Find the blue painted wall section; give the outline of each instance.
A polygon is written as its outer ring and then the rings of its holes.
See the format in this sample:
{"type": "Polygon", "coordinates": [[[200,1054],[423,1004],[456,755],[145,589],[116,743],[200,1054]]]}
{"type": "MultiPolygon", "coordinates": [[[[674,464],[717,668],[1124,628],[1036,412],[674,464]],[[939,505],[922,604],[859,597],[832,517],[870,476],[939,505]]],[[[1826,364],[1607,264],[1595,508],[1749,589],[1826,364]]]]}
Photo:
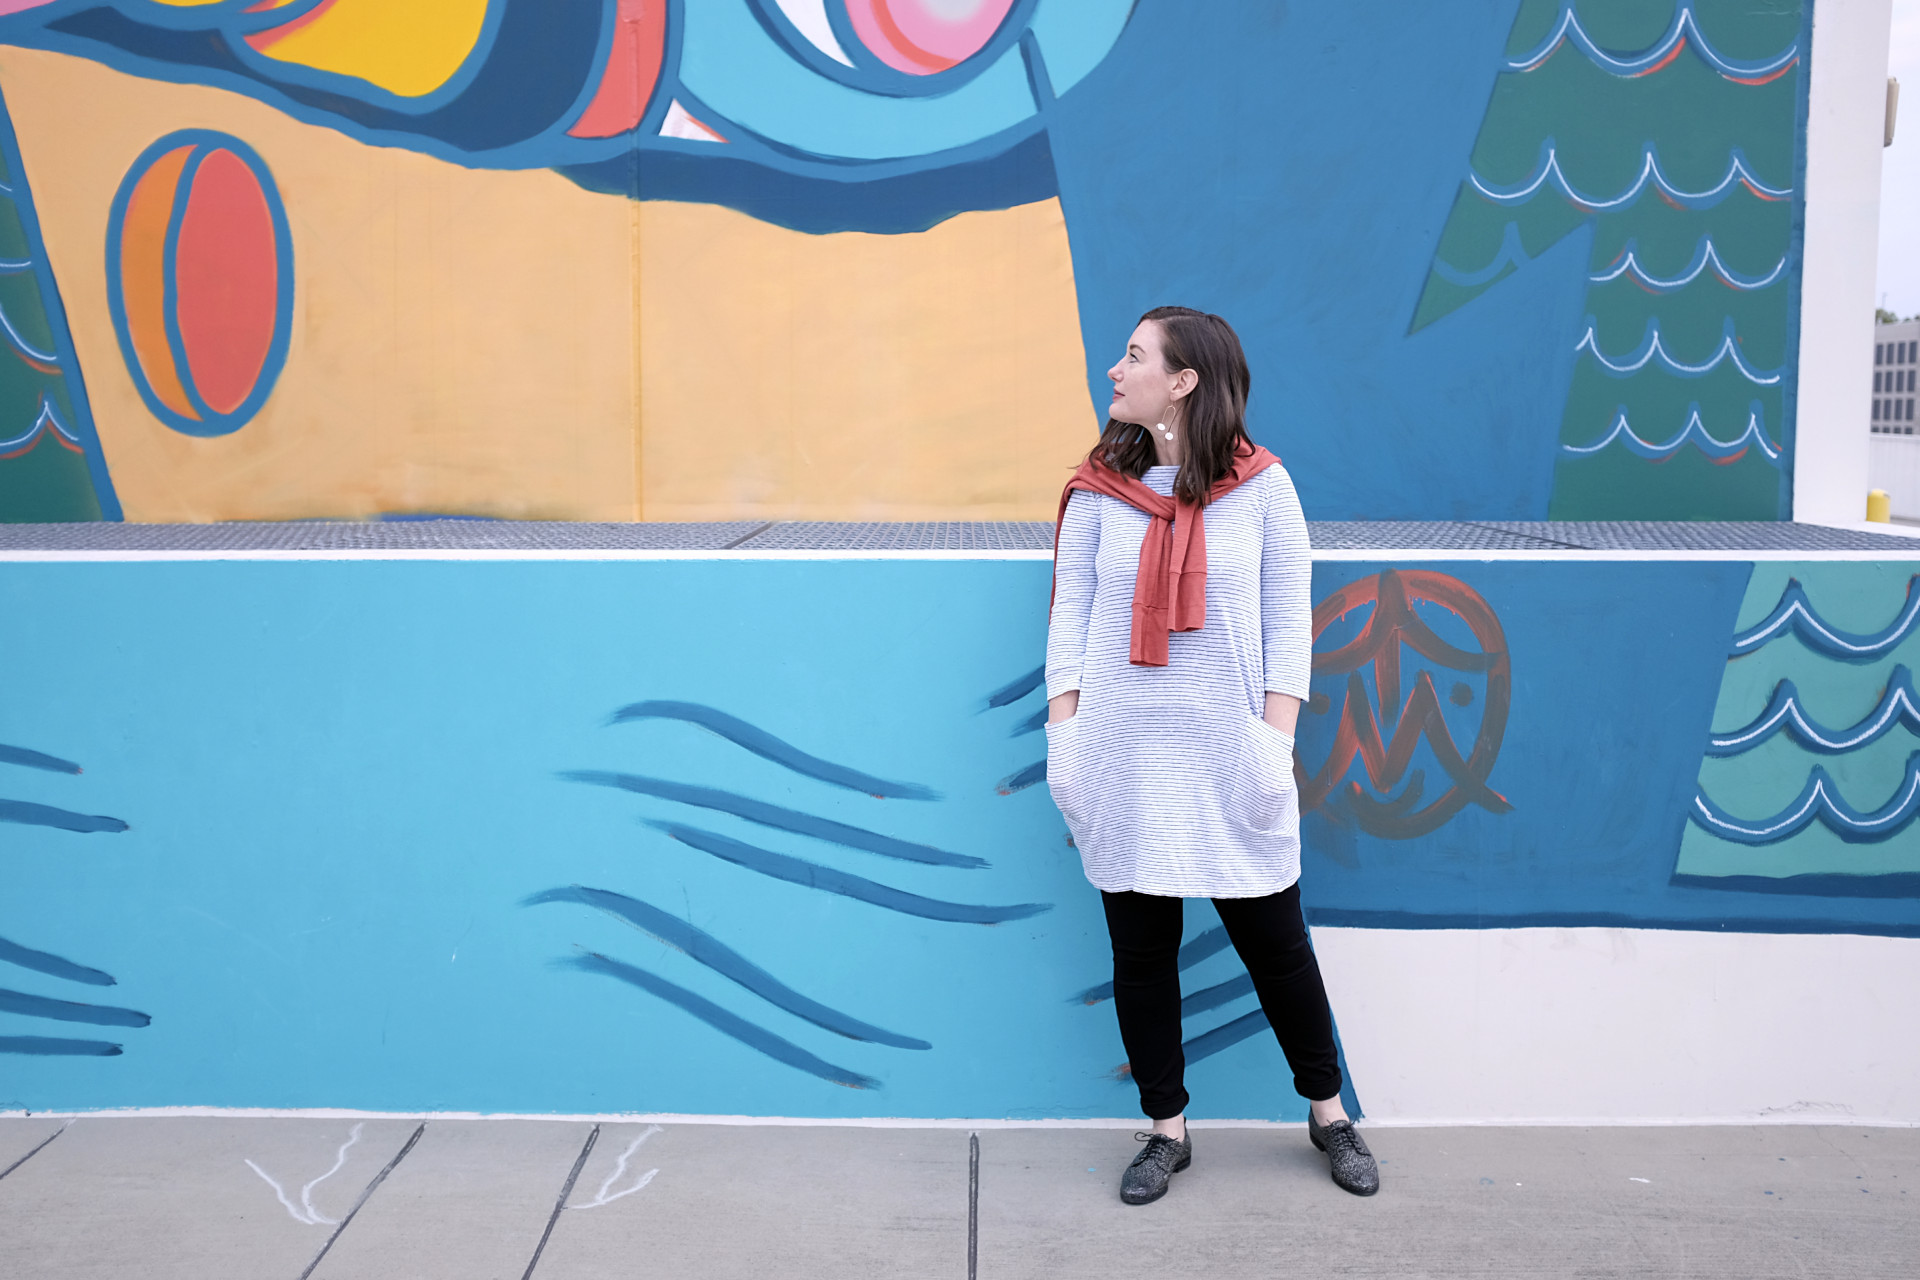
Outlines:
{"type": "MultiPolygon", "coordinates": [[[[1132,1110],[1118,1035],[1100,989],[1109,961],[1100,910],[1044,786],[1007,783],[1043,765],[1033,721],[1048,581],[1045,562],[727,562],[3,564],[0,587],[11,608],[0,657],[17,668],[56,647],[88,680],[18,684],[0,713],[0,796],[99,824],[10,822],[0,869],[0,1033],[6,1106],[215,1105],[839,1115],[1113,1116],[1132,1110]]],[[[1794,575],[1828,626],[1870,637],[1900,613],[1915,565],[1882,566],[1871,583],[1742,563],[1498,563],[1321,565],[1315,698],[1300,731],[1302,773],[1320,776],[1344,726],[1372,717],[1381,750],[1358,749],[1305,819],[1304,894],[1312,924],[1424,929],[1549,924],[1920,936],[1914,897],[1700,886],[1689,815],[1709,738],[1754,718],[1770,684],[1737,708],[1716,705],[1734,638],[1763,623],[1794,575]],[[1509,702],[1492,751],[1489,718],[1503,679],[1509,702]]],[[[1300,1118],[1280,1057],[1210,909],[1188,911],[1186,1022],[1197,1114],[1300,1118]]],[[[1815,701],[1812,663],[1792,675],[1820,725],[1853,725],[1883,697],[1867,676],[1853,707],[1815,701]]],[[[1741,796],[1710,777],[1709,794],[1738,813],[1741,796]]],[[[1366,1101],[1368,1062],[1353,1061],[1358,1104],[1366,1101]]]]}

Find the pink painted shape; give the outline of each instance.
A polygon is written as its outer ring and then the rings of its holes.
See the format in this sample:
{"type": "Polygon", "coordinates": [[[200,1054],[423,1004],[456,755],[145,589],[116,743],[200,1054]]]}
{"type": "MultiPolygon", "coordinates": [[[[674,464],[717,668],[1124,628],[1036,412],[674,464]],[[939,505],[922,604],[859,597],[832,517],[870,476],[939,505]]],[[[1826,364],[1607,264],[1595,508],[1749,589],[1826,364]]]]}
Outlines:
{"type": "Polygon", "coordinates": [[[54,2],[54,0],[0,0],[0,16],[4,16],[43,6],[54,2]]]}
{"type": "Polygon", "coordinates": [[[205,157],[193,177],[177,245],[174,270],[178,317],[188,368],[184,371],[207,405],[220,415],[235,412],[254,389],[274,339],[278,292],[275,228],[268,200],[252,170],[234,153],[216,148],[205,157]]]}
{"type": "Polygon", "coordinates": [[[965,0],[932,0],[878,0],[887,10],[905,39],[918,49],[956,63],[979,51],[998,29],[1012,5],[1013,0],[974,0],[969,14],[965,0]]]}
{"type": "Polygon", "coordinates": [[[857,34],[865,46],[890,67],[911,74],[927,75],[945,70],[977,52],[994,36],[1011,7],[1011,0],[943,0],[846,0],[846,10],[857,34]]]}

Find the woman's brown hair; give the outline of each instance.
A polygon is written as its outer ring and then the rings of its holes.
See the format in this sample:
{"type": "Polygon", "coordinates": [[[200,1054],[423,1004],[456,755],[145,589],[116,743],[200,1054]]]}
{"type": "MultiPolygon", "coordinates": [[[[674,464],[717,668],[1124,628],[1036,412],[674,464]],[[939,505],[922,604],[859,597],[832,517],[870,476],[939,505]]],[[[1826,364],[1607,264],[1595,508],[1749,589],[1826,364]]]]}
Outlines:
{"type": "MultiPolygon", "coordinates": [[[[1239,445],[1249,441],[1245,429],[1245,413],[1251,377],[1240,341],[1231,326],[1219,316],[1184,307],[1164,306],[1148,310],[1140,320],[1156,322],[1161,334],[1163,362],[1170,373],[1192,368],[1198,377],[1194,389],[1180,402],[1185,446],[1184,459],[1174,482],[1175,499],[1204,508],[1214,483],[1229,474],[1239,445]]],[[[1139,479],[1157,458],[1148,428],[1110,419],[1088,457],[1131,478],[1139,479]]]]}

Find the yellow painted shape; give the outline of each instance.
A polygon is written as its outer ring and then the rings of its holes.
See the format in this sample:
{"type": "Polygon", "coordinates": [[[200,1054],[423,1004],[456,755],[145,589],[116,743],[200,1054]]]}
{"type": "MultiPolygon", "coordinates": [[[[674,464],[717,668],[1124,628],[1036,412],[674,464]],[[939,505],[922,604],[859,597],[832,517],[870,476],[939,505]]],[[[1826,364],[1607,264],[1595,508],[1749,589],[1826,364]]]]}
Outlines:
{"type": "Polygon", "coordinates": [[[138,79],[75,57],[0,47],[0,79],[30,173],[51,265],[60,284],[105,457],[130,521],[191,521],[371,516],[387,512],[442,512],[519,518],[620,521],[636,518],[629,202],[586,192],[550,171],[477,172],[401,149],[368,146],[227,91],[138,79]],[[107,311],[104,250],[108,209],[124,173],[157,135],[194,126],[234,133],[262,155],[289,210],[296,296],[289,357],[272,394],[256,419],[231,435],[199,439],[168,429],[150,414],[126,371],[107,311]]]}
{"type": "Polygon", "coordinates": [[[489,0],[332,0],[313,16],[296,18],[279,34],[271,30],[248,38],[251,46],[277,60],[362,79],[402,97],[416,97],[430,93],[450,80],[474,49],[485,23],[489,0]]]}
{"type": "Polygon", "coordinates": [[[129,335],[145,377],[158,398],[174,411],[193,420],[199,419],[184,390],[166,332],[164,256],[167,231],[178,194],[179,179],[192,147],[183,145],[159,157],[139,179],[129,197],[120,242],[121,288],[129,335]]]}
{"type": "Polygon", "coordinates": [[[867,520],[1054,519],[1061,488],[1095,438],[1065,223],[1057,199],[1006,210],[963,214],[922,233],[809,235],[780,228],[720,207],[664,202],[640,205],[642,508],[648,520],[788,519],[867,520]]]}

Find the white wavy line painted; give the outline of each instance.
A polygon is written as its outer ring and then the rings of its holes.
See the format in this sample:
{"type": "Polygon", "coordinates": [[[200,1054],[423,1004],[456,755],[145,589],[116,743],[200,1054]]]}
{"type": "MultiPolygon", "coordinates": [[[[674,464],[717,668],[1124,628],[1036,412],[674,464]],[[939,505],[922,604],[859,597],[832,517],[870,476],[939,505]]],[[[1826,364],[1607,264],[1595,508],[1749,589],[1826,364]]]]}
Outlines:
{"type": "Polygon", "coordinates": [[[1600,212],[1621,207],[1635,201],[1650,179],[1664,193],[1681,202],[1710,201],[1724,193],[1735,181],[1742,181],[1758,194],[1771,199],[1783,199],[1792,195],[1792,188],[1769,188],[1749,170],[1739,155],[1731,157],[1727,173],[1718,184],[1701,192],[1685,192],[1673,186],[1661,170],[1650,146],[1643,153],[1642,171],[1626,190],[1614,198],[1603,200],[1580,193],[1572,187],[1558,164],[1557,148],[1549,146],[1546,161],[1532,178],[1517,188],[1499,189],[1488,186],[1476,171],[1469,170],[1469,182],[1486,198],[1502,204],[1518,204],[1530,199],[1551,177],[1568,200],[1588,209],[1600,212]]]}
{"type": "Polygon", "coordinates": [[[0,453],[28,443],[44,429],[50,428],[75,445],[81,444],[79,437],[62,422],[54,411],[50,401],[42,394],[40,412],[31,428],[20,435],[8,440],[0,441],[0,453]]]}
{"type": "Polygon", "coordinates": [[[1771,825],[1759,826],[1714,817],[1703,796],[1696,792],[1695,806],[1706,820],[1710,829],[1729,829],[1751,837],[1764,838],[1793,827],[1809,812],[1823,803],[1849,831],[1865,833],[1903,821],[1902,811],[1920,788],[1920,773],[1909,776],[1904,792],[1880,807],[1891,815],[1876,821],[1853,823],[1845,820],[1832,805],[1832,798],[1827,793],[1827,779],[1816,778],[1802,803],[1788,814],[1779,816],[1771,825]]]}
{"type": "Polygon", "coordinates": [[[1835,647],[1852,653],[1876,655],[1886,652],[1904,640],[1920,617],[1920,610],[1913,610],[1910,602],[1905,624],[1897,629],[1893,635],[1882,638],[1877,637],[1865,643],[1858,643],[1844,638],[1813,612],[1800,600],[1796,598],[1764,634],[1749,637],[1744,649],[1749,652],[1779,636],[1794,631],[1793,621],[1796,616],[1805,620],[1806,626],[1835,647]]]}
{"type": "Polygon", "coordinates": [[[1664,279],[1651,274],[1638,262],[1635,251],[1631,250],[1609,271],[1589,276],[1590,283],[1606,283],[1628,273],[1649,286],[1660,289],[1675,289],[1690,283],[1711,265],[1718,278],[1731,287],[1744,291],[1758,290],[1774,283],[1784,272],[1786,261],[1784,255],[1764,277],[1755,278],[1738,275],[1725,266],[1710,240],[1703,240],[1704,251],[1698,251],[1686,271],[1680,275],[1664,279]]]}
{"type": "Polygon", "coordinates": [[[1707,431],[1697,409],[1691,412],[1683,429],[1668,441],[1660,444],[1649,442],[1632,430],[1624,411],[1618,412],[1610,432],[1596,443],[1586,446],[1562,445],[1562,451],[1577,454],[1588,454],[1600,452],[1622,434],[1647,451],[1665,454],[1676,450],[1695,432],[1716,449],[1729,452],[1747,440],[1757,445],[1769,460],[1777,460],[1784,451],[1769,440],[1761,427],[1757,413],[1750,413],[1748,424],[1741,434],[1729,441],[1721,441],[1707,431]]]}
{"type": "Polygon", "coordinates": [[[1655,330],[1645,352],[1629,362],[1614,362],[1598,349],[1594,327],[1590,326],[1576,346],[1575,351],[1588,350],[1599,363],[1614,373],[1633,373],[1643,368],[1656,356],[1669,368],[1678,373],[1696,375],[1710,372],[1724,359],[1731,359],[1743,376],[1759,385],[1774,385],[1780,381],[1781,373],[1760,374],[1745,364],[1731,335],[1724,336],[1721,346],[1709,360],[1702,364],[1690,365],[1676,359],[1662,347],[1659,332],[1655,330]]]}
{"type": "Polygon", "coordinates": [[[1561,20],[1552,34],[1531,53],[1505,64],[1509,71],[1529,71],[1544,63],[1568,37],[1596,64],[1617,75],[1633,75],[1659,65],[1690,32],[1704,59],[1722,75],[1765,76],[1783,69],[1798,57],[1797,42],[1768,62],[1744,65],[1732,63],[1714,51],[1700,31],[1690,6],[1684,6],[1667,35],[1655,48],[1637,58],[1615,58],[1600,48],[1583,29],[1571,6],[1563,10],[1561,20]]]}
{"type": "Polygon", "coordinates": [[[1854,727],[1858,730],[1849,736],[1828,739],[1806,717],[1797,697],[1791,697],[1772,715],[1743,733],[1729,736],[1714,736],[1712,742],[1715,747],[1736,747],[1767,736],[1784,720],[1791,718],[1801,736],[1833,751],[1849,750],[1875,738],[1906,710],[1920,716],[1920,707],[1910,700],[1905,689],[1895,689],[1893,696],[1883,701],[1872,721],[1854,727]]]}
{"type": "Polygon", "coordinates": [[[0,273],[15,274],[31,269],[34,265],[31,258],[18,260],[0,260],[0,273]]]}
{"type": "Polygon", "coordinates": [[[4,308],[0,308],[0,327],[3,327],[7,337],[17,348],[29,356],[49,364],[59,364],[56,353],[41,351],[29,344],[19,333],[5,313],[4,308]]]}
{"type": "Polygon", "coordinates": [[[295,1221],[305,1225],[337,1225],[337,1220],[324,1216],[312,1205],[311,1196],[316,1187],[339,1171],[345,1163],[347,1151],[359,1141],[364,1127],[363,1122],[353,1125],[347,1140],[337,1150],[335,1162],[326,1172],[304,1185],[301,1190],[300,1205],[296,1206],[279,1183],[249,1158],[243,1162],[273,1188],[278,1199],[295,1221]]]}
{"type": "Polygon", "coordinates": [[[632,1141],[618,1159],[615,1169],[604,1181],[592,1201],[583,1204],[567,1206],[571,1209],[589,1209],[602,1206],[640,1191],[650,1183],[660,1170],[655,1168],[640,1176],[632,1186],[612,1194],[608,1193],[626,1172],[630,1159],[650,1137],[662,1131],[659,1125],[650,1125],[632,1141]]]}

